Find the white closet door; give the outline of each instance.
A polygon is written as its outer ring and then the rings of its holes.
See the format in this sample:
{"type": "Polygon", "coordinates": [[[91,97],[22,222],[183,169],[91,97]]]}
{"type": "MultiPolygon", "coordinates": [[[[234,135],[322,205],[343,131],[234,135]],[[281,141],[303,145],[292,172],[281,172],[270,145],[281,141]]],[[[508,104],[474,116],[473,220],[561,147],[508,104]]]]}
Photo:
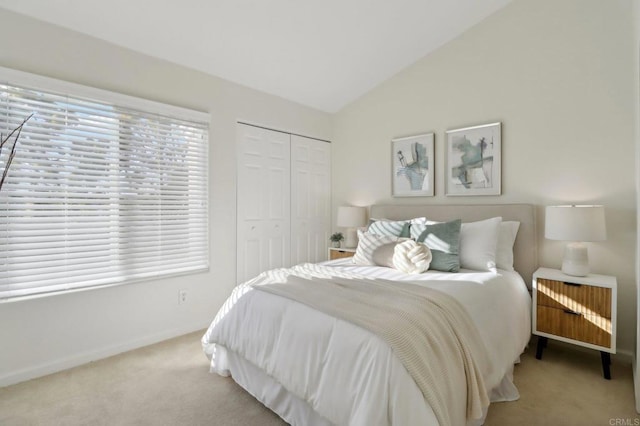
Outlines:
{"type": "Polygon", "coordinates": [[[330,143],[303,137],[292,134],[291,139],[291,199],[292,243],[291,256],[292,264],[307,262],[317,262],[326,260],[329,234],[330,230],[330,143]]]}
{"type": "Polygon", "coordinates": [[[290,135],[284,133],[242,124],[238,124],[237,228],[237,282],[243,282],[254,277],[263,271],[280,267],[289,266],[290,256],[290,135]]]}

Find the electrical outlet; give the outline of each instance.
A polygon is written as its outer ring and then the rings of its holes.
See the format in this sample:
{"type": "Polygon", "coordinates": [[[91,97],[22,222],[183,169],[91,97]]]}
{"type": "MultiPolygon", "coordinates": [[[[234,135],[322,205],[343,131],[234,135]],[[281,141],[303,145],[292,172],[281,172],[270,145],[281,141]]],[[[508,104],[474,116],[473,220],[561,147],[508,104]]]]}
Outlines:
{"type": "Polygon", "coordinates": [[[178,304],[183,304],[187,302],[187,298],[188,294],[187,290],[186,290],[182,289],[184,290],[179,290],[179,295],[178,304]]]}

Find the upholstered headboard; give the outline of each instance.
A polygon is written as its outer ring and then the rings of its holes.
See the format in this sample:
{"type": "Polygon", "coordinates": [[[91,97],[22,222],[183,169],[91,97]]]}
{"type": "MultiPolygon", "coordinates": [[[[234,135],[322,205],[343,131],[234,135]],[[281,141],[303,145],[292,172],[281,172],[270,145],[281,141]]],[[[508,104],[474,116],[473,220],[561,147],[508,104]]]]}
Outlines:
{"type": "Polygon", "coordinates": [[[535,206],[528,204],[499,204],[483,205],[472,204],[468,205],[372,205],[370,211],[370,218],[384,218],[396,220],[407,219],[418,217],[426,217],[430,220],[439,221],[446,221],[460,218],[464,222],[468,222],[486,219],[493,217],[500,216],[505,220],[520,221],[520,226],[514,246],[514,269],[519,272],[529,287],[531,287],[532,275],[537,268],[537,251],[535,206]]]}

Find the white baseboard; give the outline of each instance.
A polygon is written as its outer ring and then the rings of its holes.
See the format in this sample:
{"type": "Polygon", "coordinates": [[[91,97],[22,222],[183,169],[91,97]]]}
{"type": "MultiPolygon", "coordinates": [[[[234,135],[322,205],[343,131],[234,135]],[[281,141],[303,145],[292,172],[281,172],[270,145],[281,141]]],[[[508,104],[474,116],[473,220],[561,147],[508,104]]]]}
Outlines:
{"type": "Polygon", "coordinates": [[[634,380],[634,384],[635,404],[636,412],[640,414],[640,372],[637,371],[638,368],[637,359],[633,358],[632,364],[632,368],[634,380]]]}
{"type": "Polygon", "coordinates": [[[45,363],[0,376],[0,388],[58,372],[91,362],[150,345],[166,340],[196,331],[205,329],[209,324],[199,324],[189,326],[185,326],[169,330],[113,345],[55,360],[45,363]]]}

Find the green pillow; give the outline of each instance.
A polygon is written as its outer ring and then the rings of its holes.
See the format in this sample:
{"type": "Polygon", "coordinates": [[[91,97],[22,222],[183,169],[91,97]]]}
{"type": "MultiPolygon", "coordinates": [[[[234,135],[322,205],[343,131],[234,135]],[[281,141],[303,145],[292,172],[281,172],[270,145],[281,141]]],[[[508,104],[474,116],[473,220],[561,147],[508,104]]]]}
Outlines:
{"type": "Polygon", "coordinates": [[[417,241],[425,243],[430,249],[432,253],[432,260],[429,269],[437,270],[445,272],[459,272],[460,267],[459,252],[461,221],[460,219],[449,222],[430,224],[413,224],[411,227],[411,237],[417,241]]]}
{"type": "Polygon", "coordinates": [[[372,219],[369,226],[367,230],[369,233],[384,236],[392,236],[406,238],[410,238],[410,222],[404,221],[396,221],[382,220],[372,219]]]}

